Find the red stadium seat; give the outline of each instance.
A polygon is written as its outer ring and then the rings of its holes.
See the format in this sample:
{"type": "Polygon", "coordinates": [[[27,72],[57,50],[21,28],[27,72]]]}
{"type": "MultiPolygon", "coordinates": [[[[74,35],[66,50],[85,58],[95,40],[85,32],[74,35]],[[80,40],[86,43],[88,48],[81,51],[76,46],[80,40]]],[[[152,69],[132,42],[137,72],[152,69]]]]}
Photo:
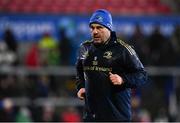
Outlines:
{"type": "Polygon", "coordinates": [[[14,4],[8,4],[6,10],[8,12],[16,13],[20,12],[20,9],[18,5],[14,4]]]}
{"type": "Polygon", "coordinates": [[[34,8],[36,13],[45,13],[46,9],[46,7],[41,5],[40,7],[40,5],[36,5],[34,8]]]}
{"type": "Polygon", "coordinates": [[[57,6],[52,6],[48,9],[54,14],[60,14],[64,12],[65,11],[65,7],[63,6],[55,5],[57,6]]]}
{"type": "Polygon", "coordinates": [[[37,4],[38,0],[25,0],[27,1],[23,3],[27,5],[27,6],[31,6],[37,4]]]}
{"type": "Polygon", "coordinates": [[[96,0],[95,3],[96,6],[99,6],[99,8],[106,8],[109,4],[109,0],[103,0],[103,3],[102,0],[96,0]]]}
{"type": "Polygon", "coordinates": [[[6,6],[8,2],[7,0],[0,0],[0,7],[6,6]]]}
{"type": "Polygon", "coordinates": [[[110,0],[109,5],[110,6],[114,7],[118,7],[124,5],[124,1],[126,0],[110,0]]]}
{"type": "Polygon", "coordinates": [[[169,7],[165,5],[160,5],[158,8],[159,12],[163,14],[168,14],[172,12],[170,7],[169,7]]]}
{"type": "Polygon", "coordinates": [[[159,7],[155,6],[148,6],[147,8],[146,6],[145,12],[149,15],[151,15],[158,14],[158,10],[156,9],[159,7]]]}
{"type": "Polygon", "coordinates": [[[74,14],[89,14],[97,9],[103,8],[106,9],[110,10],[113,14],[117,15],[126,14],[136,14],[138,15],[143,14],[146,12],[148,14],[155,14],[162,13],[167,14],[171,12],[171,11],[170,7],[163,5],[160,0],[102,0],[54,0],[0,0],[0,11],[10,12],[17,13],[21,12],[26,13],[45,13],[74,14]]]}
{"type": "Polygon", "coordinates": [[[136,5],[141,6],[148,6],[149,4],[148,0],[136,0],[136,5]]]}
{"type": "Polygon", "coordinates": [[[145,11],[145,7],[141,6],[135,6],[131,8],[131,12],[132,10],[131,14],[134,15],[134,14],[137,15],[144,15],[145,13],[144,9],[145,11]]]}
{"type": "Polygon", "coordinates": [[[92,10],[88,8],[86,7],[88,6],[79,6],[77,9],[77,13],[80,14],[90,14],[90,13],[92,10]]]}
{"type": "Polygon", "coordinates": [[[151,5],[155,5],[153,6],[160,5],[161,4],[160,0],[148,0],[148,3],[151,5]]]}
{"type": "Polygon", "coordinates": [[[27,6],[23,6],[19,9],[21,9],[21,12],[26,13],[33,13],[34,11],[34,9],[32,5],[25,5],[27,6]]]}
{"type": "Polygon", "coordinates": [[[95,1],[96,0],[85,0],[81,1],[81,3],[82,7],[83,5],[86,6],[94,5],[95,1]]]}
{"type": "Polygon", "coordinates": [[[76,14],[77,9],[75,8],[77,7],[70,6],[66,6],[65,9],[64,13],[67,14],[76,14]]]}
{"type": "Polygon", "coordinates": [[[68,1],[66,0],[53,0],[52,3],[53,4],[55,5],[66,6],[68,1]]]}

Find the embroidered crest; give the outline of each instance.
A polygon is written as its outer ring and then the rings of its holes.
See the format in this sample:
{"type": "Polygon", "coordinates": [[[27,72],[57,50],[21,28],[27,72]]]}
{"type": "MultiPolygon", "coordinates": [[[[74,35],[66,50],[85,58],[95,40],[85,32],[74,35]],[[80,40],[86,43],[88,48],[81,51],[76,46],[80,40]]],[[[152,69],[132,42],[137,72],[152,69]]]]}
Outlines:
{"type": "Polygon", "coordinates": [[[99,16],[96,16],[96,20],[99,22],[103,22],[103,17],[99,16]]]}
{"type": "Polygon", "coordinates": [[[110,51],[108,51],[104,53],[103,57],[107,59],[113,58],[112,57],[112,52],[110,51]]]}

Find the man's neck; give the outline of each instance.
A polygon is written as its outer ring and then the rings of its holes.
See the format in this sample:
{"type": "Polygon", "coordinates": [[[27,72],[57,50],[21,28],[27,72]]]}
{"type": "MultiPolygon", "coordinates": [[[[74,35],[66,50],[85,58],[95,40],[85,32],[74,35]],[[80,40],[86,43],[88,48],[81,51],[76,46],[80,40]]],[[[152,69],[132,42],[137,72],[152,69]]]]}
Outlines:
{"type": "Polygon", "coordinates": [[[109,43],[110,39],[109,37],[109,39],[102,43],[94,43],[94,45],[98,48],[103,47],[109,43]]]}
{"type": "Polygon", "coordinates": [[[106,41],[102,44],[107,45],[109,43],[110,39],[110,36],[107,41],[106,39],[106,41]]]}

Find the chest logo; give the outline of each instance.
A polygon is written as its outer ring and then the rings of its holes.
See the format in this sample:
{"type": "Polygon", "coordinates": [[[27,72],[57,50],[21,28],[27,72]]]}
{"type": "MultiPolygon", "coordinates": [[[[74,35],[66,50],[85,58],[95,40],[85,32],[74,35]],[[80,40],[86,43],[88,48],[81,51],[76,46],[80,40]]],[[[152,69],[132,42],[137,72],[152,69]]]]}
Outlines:
{"type": "Polygon", "coordinates": [[[108,59],[112,58],[112,52],[110,51],[106,51],[103,56],[104,58],[108,59]]]}

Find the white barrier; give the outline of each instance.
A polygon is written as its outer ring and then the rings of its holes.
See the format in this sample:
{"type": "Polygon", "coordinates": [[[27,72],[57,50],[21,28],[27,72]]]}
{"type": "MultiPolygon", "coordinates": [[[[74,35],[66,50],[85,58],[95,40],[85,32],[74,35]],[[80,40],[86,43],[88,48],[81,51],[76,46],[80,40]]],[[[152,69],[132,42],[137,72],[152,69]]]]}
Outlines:
{"type": "MultiPolygon", "coordinates": [[[[6,66],[1,66],[0,69],[0,74],[5,74],[22,75],[27,75],[31,74],[38,75],[45,75],[43,74],[54,75],[71,76],[75,76],[76,72],[75,71],[75,67],[73,66],[65,66],[45,67],[33,68],[29,68],[22,66],[18,67],[6,66]]],[[[32,100],[28,98],[10,98],[10,101],[12,101],[14,105],[18,106],[22,106],[34,104],[40,106],[42,106],[48,103],[53,105],[54,106],[81,106],[85,103],[77,98],[70,97],[66,98],[58,97],[60,98],[38,98],[34,100],[32,100]]],[[[161,67],[147,66],[149,67],[145,67],[145,68],[150,76],[158,76],[167,75],[171,75],[175,77],[180,76],[180,68],[178,67],[161,67]]],[[[5,98],[4,100],[6,100],[5,98]]],[[[3,101],[2,99],[1,101],[3,101]]]]}

